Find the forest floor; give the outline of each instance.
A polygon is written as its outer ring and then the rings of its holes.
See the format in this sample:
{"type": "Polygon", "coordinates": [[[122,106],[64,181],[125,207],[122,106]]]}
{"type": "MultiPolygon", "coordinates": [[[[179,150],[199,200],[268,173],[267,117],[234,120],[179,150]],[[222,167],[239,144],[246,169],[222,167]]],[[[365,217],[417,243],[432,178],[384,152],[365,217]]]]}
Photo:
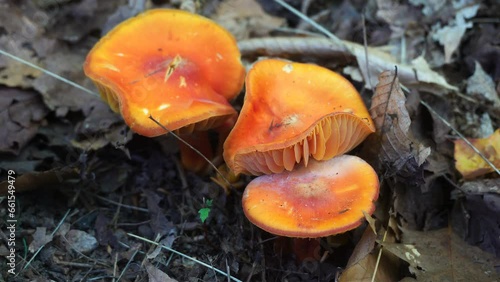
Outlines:
{"type": "MultiPolygon", "coordinates": [[[[228,29],[238,40],[243,63],[248,67],[259,58],[267,56],[321,65],[344,75],[360,91],[378,130],[351,153],[367,160],[376,169],[381,185],[377,207],[370,222],[343,234],[305,241],[307,246],[315,246],[313,251],[294,248],[298,241],[267,233],[249,222],[243,212],[241,202],[243,190],[252,177],[242,176],[228,193],[211,178],[218,176],[213,170],[203,176],[184,170],[180,164],[176,140],[171,135],[149,138],[133,133],[116,113],[98,97],[4,54],[0,56],[0,181],[0,271],[3,281],[418,281],[500,281],[500,179],[497,171],[467,145],[459,147],[464,137],[472,138],[473,144],[494,166],[500,167],[500,9],[498,1],[447,0],[411,1],[374,0],[360,1],[291,0],[285,1],[310,18],[301,18],[274,0],[236,0],[162,1],[32,0],[10,1],[0,1],[0,49],[63,77],[95,93],[97,89],[81,70],[87,53],[102,36],[119,23],[147,9],[162,8],[188,9],[211,19],[228,29]],[[329,35],[319,30],[310,20],[325,28],[329,35]],[[466,172],[456,169],[460,164],[468,168],[466,172]],[[382,71],[390,82],[383,83],[382,71]]],[[[238,110],[242,108],[243,91],[232,105],[238,110]]]]}

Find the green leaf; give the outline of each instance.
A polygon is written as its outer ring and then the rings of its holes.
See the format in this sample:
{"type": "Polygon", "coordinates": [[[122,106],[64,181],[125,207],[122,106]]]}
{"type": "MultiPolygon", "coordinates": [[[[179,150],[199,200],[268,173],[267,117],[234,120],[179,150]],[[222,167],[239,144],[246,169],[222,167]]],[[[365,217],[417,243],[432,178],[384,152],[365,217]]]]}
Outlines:
{"type": "Polygon", "coordinates": [[[203,208],[198,211],[201,222],[204,223],[205,221],[208,217],[211,209],[209,208],[203,208]]]}
{"type": "Polygon", "coordinates": [[[208,217],[211,210],[211,208],[213,200],[210,199],[203,202],[205,202],[205,207],[200,209],[198,212],[201,221],[203,224],[208,217]]]}

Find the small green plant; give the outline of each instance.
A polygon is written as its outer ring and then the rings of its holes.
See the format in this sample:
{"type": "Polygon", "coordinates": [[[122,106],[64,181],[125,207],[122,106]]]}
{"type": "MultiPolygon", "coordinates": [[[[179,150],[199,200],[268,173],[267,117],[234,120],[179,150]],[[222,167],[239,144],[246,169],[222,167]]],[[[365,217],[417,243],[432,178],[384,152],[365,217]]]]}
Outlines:
{"type": "Polygon", "coordinates": [[[201,222],[204,223],[206,219],[207,219],[209,215],[211,210],[212,202],[214,200],[204,200],[204,205],[206,206],[202,208],[198,211],[201,222]]]}

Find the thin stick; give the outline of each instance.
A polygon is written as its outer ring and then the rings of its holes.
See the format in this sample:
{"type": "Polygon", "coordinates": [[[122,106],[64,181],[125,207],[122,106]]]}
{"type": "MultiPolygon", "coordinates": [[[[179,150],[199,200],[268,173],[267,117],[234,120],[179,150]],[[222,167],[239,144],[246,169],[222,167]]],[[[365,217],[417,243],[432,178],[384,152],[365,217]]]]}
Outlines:
{"type": "Polygon", "coordinates": [[[8,53],[0,49],[0,54],[8,57],[19,62],[27,65],[48,75],[63,82],[94,96],[100,98],[99,94],[88,89],[59,75],[57,74],[42,68],[36,65],[21,58],[8,53]]]}
{"type": "MultiPolygon", "coordinates": [[[[381,258],[382,253],[383,249],[383,247],[381,244],[379,251],[377,258],[377,259],[373,274],[371,281],[372,282],[374,282],[378,269],[381,258]]],[[[386,239],[386,235],[387,237],[388,230],[386,230],[383,237],[382,241],[383,243],[386,239]]]]}
{"type": "MultiPolygon", "coordinates": [[[[207,268],[211,269],[220,274],[224,276],[228,274],[224,272],[199,260],[196,259],[182,253],[171,248],[153,241],[139,236],[131,233],[127,233],[127,235],[132,237],[143,241],[160,247],[178,255],[185,258],[193,261],[207,268]]],[[[232,276],[230,276],[231,280],[238,282],[242,282],[242,281],[232,276]]]]}
{"type": "Polygon", "coordinates": [[[425,106],[428,110],[442,121],[447,126],[453,131],[471,148],[493,169],[499,176],[500,174],[500,170],[478,149],[468,140],[444,118],[439,115],[430,105],[428,105],[425,101],[421,100],[420,103],[425,106]]]}
{"type": "Polygon", "coordinates": [[[150,115],[149,118],[153,121],[159,126],[167,132],[171,134],[178,140],[191,149],[204,159],[222,178],[231,189],[233,189],[233,187],[229,181],[227,179],[218,169],[209,159],[198,150],[190,144],[181,138],[176,134],[157,121],[155,118],[150,115]]]}

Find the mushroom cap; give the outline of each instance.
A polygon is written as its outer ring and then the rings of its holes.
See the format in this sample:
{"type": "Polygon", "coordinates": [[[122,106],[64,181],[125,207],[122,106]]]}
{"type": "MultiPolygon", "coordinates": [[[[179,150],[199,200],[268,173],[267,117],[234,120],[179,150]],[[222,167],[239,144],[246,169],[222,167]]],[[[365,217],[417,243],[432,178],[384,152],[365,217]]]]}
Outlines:
{"type": "Polygon", "coordinates": [[[148,117],[152,116],[170,130],[186,127],[183,133],[195,130],[201,130],[216,126],[228,117],[237,114],[228,102],[238,94],[243,86],[245,70],[240,60],[240,54],[234,37],[226,30],[207,18],[179,10],[157,9],[148,11],[121,23],[100,40],[89,53],[84,64],[84,71],[96,84],[102,96],[114,111],[120,111],[126,123],[137,133],[147,136],[156,136],[166,133],[148,117]]]}
{"type": "Polygon", "coordinates": [[[358,157],[347,155],[341,155],[326,161],[312,161],[307,167],[303,166],[291,172],[285,171],[279,174],[265,175],[256,178],[249,183],[244,192],[242,202],[244,213],[251,222],[264,230],[277,235],[292,237],[304,237],[313,238],[332,235],[353,229],[360,225],[364,217],[363,211],[371,215],[375,208],[374,201],[378,198],[379,184],[377,174],[370,165],[358,157]]]}
{"type": "Polygon", "coordinates": [[[325,160],[349,151],[363,141],[375,128],[369,113],[358,92],[350,82],[340,75],[325,68],[311,64],[297,63],[274,59],[267,59],[255,63],[247,75],[245,100],[239,118],[224,145],[224,158],[229,167],[236,173],[242,173],[258,175],[263,174],[278,173],[284,170],[292,170],[295,164],[303,161],[306,166],[310,156],[317,160],[325,160]]]}

